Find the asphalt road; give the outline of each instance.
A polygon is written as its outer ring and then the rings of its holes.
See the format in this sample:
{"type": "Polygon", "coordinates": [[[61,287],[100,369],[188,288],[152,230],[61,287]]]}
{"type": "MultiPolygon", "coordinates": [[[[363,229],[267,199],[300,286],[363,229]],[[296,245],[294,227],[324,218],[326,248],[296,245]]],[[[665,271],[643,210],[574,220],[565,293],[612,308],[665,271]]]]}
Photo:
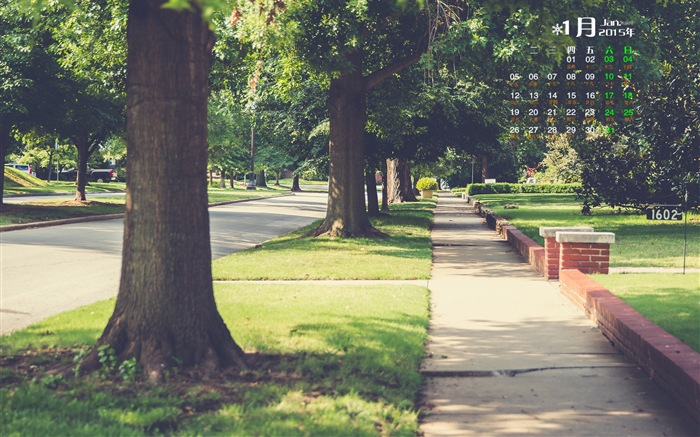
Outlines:
{"type": "MultiPolygon", "coordinates": [[[[64,311],[115,296],[118,289],[122,247],[123,220],[117,219],[0,233],[0,334],[8,333],[64,311]]],[[[216,258],[248,248],[311,223],[325,214],[327,194],[323,193],[298,193],[294,195],[231,204],[210,208],[212,256],[216,258]]]]}

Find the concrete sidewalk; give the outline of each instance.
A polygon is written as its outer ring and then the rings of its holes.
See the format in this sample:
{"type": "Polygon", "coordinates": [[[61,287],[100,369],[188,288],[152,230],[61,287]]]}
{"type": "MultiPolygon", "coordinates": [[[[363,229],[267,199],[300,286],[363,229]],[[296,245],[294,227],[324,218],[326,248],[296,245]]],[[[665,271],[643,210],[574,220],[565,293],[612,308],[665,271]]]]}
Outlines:
{"type": "Polygon", "coordinates": [[[577,436],[664,436],[699,435],[700,431],[673,402],[610,345],[593,324],[558,292],[558,283],[545,281],[513,251],[509,244],[488,228],[463,200],[444,192],[439,198],[432,235],[434,262],[430,283],[432,311],[428,355],[422,366],[427,382],[424,392],[425,415],[421,429],[425,436],[486,436],[509,435],[577,436]]]}

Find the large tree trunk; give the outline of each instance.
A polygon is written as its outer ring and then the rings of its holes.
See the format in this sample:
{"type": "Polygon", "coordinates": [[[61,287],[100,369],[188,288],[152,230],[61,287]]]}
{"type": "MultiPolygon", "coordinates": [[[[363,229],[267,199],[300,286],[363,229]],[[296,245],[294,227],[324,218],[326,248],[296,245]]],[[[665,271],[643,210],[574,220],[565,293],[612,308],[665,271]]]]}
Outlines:
{"type": "Polygon", "coordinates": [[[367,167],[365,174],[365,179],[367,198],[367,209],[369,217],[375,217],[379,215],[379,209],[378,196],[376,184],[376,173],[373,168],[367,167]]]}
{"type": "Polygon", "coordinates": [[[256,186],[259,187],[267,187],[265,170],[261,169],[258,173],[256,177],[256,186]]]}
{"type": "Polygon", "coordinates": [[[354,70],[331,80],[328,102],[330,123],[329,144],[330,165],[329,170],[329,192],[326,218],[315,232],[317,235],[326,234],[333,236],[354,237],[378,235],[378,231],[371,226],[365,207],[364,178],[364,135],[366,115],[366,89],[362,74],[362,54],[358,52],[348,56],[348,60],[352,62],[354,70]]]}
{"type": "Polygon", "coordinates": [[[300,188],[299,179],[299,175],[297,174],[296,173],[293,177],[293,181],[291,189],[292,192],[300,192],[303,190],[300,188]]]}
{"type": "MultiPolygon", "coordinates": [[[[136,357],[150,381],[160,380],[167,368],[177,365],[197,368],[204,377],[220,367],[234,365],[245,366],[244,353],[235,342],[217,310],[212,287],[211,258],[206,182],[202,176],[207,169],[207,115],[208,77],[213,36],[198,10],[178,12],[162,8],[163,0],[131,0],[128,15],[128,75],[127,90],[128,184],[126,198],[126,208],[121,280],[115,310],[96,346],[110,345],[121,360],[136,357]]],[[[98,363],[96,347],[86,361],[84,368],[91,369],[98,363]]]]}
{"type": "Polygon", "coordinates": [[[10,148],[11,136],[11,127],[9,121],[0,114],[0,160],[3,162],[0,162],[0,205],[2,205],[4,201],[4,196],[3,195],[4,191],[5,159],[10,148]]]}
{"type": "Polygon", "coordinates": [[[417,199],[413,191],[413,187],[411,182],[410,169],[410,165],[401,159],[389,159],[387,162],[387,191],[388,203],[416,202],[417,199]]]}
{"type": "Polygon", "coordinates": [[[225,170],[221,168],[220,173],[219,188],[226,188],[226,177],[225,170]]]}
{"type": "Polygon", "coordinates": [[[484,183],[489,176],[488,167],[488,157],[484,156],[483,155],[481,162],[481,169],[482,183],[484,183]]]}
{"type": "Polygon", "coordinates": [[[390,211],[388,199],[388,186],[387,182],[388,178],[387,164],[388,160],[383,160],[382,167],[382,195],[381,212],[388,212],[390,211]]]}
{"type": "Polygon", "coordinates": [[[76,191],[74,200],[79,201],[86,201],[87,171],[87,165],[90,153],[89,152],[89,141],[85,138],[75,138],[75,146],[78,152],[78,164],[76,179],[76,191]]]}

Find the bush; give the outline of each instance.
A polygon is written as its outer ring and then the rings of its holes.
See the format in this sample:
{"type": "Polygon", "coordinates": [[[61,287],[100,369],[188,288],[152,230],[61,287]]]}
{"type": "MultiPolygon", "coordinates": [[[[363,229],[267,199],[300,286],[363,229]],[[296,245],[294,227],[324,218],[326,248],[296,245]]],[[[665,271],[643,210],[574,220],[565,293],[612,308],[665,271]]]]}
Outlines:
{"type": "Polygon", "coordinates": [[[426,190],[430,190],[434,191],[438,189],[438,185],[436,180],[432,178],[429,178],[425,177],[420,179],[419,179],[416,184],[416,188],[421,191],[426,190]]]}
{"type": "Polygon", "coordinates": [[[527,193],[562,193],[571,194],[576,192],[576,189],[581,187],[581,184],[527,184],[505,183],[496,183],[490,184],[476,183],[467,185],[466,191],[468,195],[485,194],[527,193]]]}

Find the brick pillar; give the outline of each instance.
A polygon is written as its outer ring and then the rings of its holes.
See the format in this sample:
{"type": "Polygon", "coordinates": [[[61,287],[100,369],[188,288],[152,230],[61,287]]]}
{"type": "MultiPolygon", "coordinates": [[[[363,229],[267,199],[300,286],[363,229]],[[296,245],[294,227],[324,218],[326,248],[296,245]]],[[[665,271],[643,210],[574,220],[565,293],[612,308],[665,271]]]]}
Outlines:
{"type": "Polygon", "coordinates": [[[593,227],[580,226],[578,227],[539,227],[539,233],[544,239],[545,258],[543,276],[549,280],[558,279],[559,277],[559,261],[560,249],[559,244],[556,240],[556,232],[593,232],[593,227]]]}
{"type": "Polygon", "coordinates": [[[555,237],[560,246],[559,267],[560,270],[571,269],[577,269],[584,273],[600,273],[607,274],[609,270],[609,246],[615,242],[615,234],[607,232],[557,232],[555,237]]]}

